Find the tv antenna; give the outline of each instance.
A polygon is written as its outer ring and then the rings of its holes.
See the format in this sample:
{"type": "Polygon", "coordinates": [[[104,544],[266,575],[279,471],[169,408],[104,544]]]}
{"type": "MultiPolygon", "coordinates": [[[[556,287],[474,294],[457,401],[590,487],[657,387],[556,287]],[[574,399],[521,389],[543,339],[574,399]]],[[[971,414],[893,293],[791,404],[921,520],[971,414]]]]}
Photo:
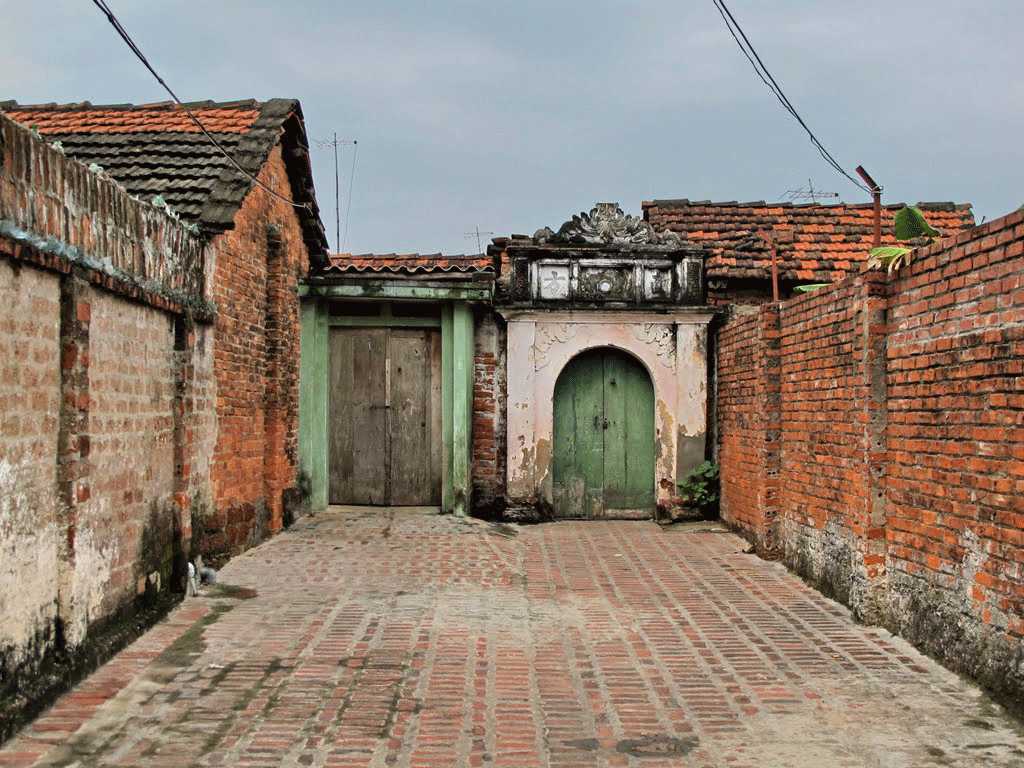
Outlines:
{"type": "Polygon", "coordinates": [[[477,225],[473,231],[464,233],[464,235],[467,239],[475,237],[477,244],[477,254],[483,254],[482,241],[482,236],[490,236],[495,234],[494,232],[486,231],[481,231],[477,225]]]}
{"type": "Polygon", "coordinates": [[[823,192],[815,188],[811,179],[808,179],[808,183],[806,187],[787,190],[783,197],[787,200],[792,202],[801,201],[808,201],[812,203],[817,203],[820,198],[834,199],[839,197],[839,193],[831,192],[823,192]]]}
{"type": "Polygon", "coordinates": [[[357,146],[358,142],[354,140],[339,139],[335,131],[330,140],[318,140],[315,142],[319,148],[333,148],[334,158],[335,185],[336,199],[336,251],[340,253],[342,249],[340,221],[340,187],[339,164],[339,147],[347,145],[357,146]]]}

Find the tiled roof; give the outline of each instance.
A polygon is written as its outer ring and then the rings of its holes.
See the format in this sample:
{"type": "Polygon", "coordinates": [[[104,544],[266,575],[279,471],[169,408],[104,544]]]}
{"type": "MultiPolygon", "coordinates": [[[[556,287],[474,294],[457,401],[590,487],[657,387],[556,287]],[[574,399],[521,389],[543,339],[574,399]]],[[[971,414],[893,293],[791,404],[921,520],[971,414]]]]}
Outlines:
{"type": "Polygon", "coordinates": [[[341,253],[330,255],[326,271],[365,273],[369,272],[380,273],[389,272],[397,274],[424,274],[440,272],[453,273],[494,273],[492,259],[486,255],[445,255],[440,253],[430,254],[356,254],[341,253]]]}
{"type": "MultiPolygon", "coordinates": [[[[172,102],[142,105],[93,105],[88,102],[69,104],[20,105],[15,102],[0,102],[0,109],[11,118],[41,132],[48,140],[59,140],[68,155],[87,164],[96,163],[134,195],[148,202],[160,195],[174,212],[214,233],[232,228],[235,215],[253,185],[210,143],[180,107],[172,102]]],[[[311,254],[326,254],[326,241],[315,198],[304,125],[298,100],[272,99],[267,101],[199,102],[187,105],[229,154],[248,172],[257,176],[275,143],[282,141],[291,190],[278,190],[298,202],[311,204],[311,209],[297,209],[311,254]]]]}
{"type": "MultiPolygon", "coordinates": [[[[756,235],[758,231],[773,230],[777,244],[780,278],[796,281],[828,282],[840,279],[860,268],[873,244],[873,210],[871,204],[813,204],[692,201],[684,199],[644,201],[644,217],[658,230],[667,228],[683,236],[689,243],[702,246],[710,252],[705,265],[707,278],[762,279],[770,275],[770,253],[767,243],[756,235]]],[[[975,225],[970,204],[939,203],[917,203],[929,223],[943,234],[952,234],[975,225]]],[[[882,207],[882,242],[889,245],[896,242],[892,234],[894,213],[904,205],[896,204],[882,207]]]]}

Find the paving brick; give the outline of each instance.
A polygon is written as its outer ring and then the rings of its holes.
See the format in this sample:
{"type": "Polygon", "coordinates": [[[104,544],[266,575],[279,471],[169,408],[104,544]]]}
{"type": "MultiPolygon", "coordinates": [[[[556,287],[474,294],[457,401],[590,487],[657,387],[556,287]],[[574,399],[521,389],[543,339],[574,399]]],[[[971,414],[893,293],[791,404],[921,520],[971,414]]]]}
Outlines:
{"type": "Polygon", "coordinates": [[[848,610],[824,597],[777,565],[743,553],[746,542],[709,524],[662,529],[647,522],[562,523],[523,527],[386,511],[334,510],[299,522],[286,532],[231,561],[219,576],[223,584],[183,603],[162,623],[84,682],[0,751],[0,766],[67,765],[72,758],[88,765],[361,766],[913,766],[933,764],[1012,766],[1024,759],[1024,732],[979,691],[887,632],[854,624],[848,610]]]}

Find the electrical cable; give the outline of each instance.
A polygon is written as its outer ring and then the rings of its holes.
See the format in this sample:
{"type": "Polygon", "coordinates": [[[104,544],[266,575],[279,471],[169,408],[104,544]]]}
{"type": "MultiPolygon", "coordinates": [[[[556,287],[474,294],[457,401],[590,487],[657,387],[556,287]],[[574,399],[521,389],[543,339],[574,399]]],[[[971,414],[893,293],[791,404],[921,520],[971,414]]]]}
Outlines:
{"type": "Polygon", "coordinates": [[[723,19],[728,30],[762,82],[767,86],[783,107],[805,130],[821,156],[831,168],[862,190],[870,194],[874,191],[850,175],[824,146],[802,118],[765,65],[743,30],[723,0],[712,0],[723,19]]]}
{"type": "Polygon", "coordinates": [[[232,164],[237,171],[246,177],[255,185],[282,201],[296,208],[312,211],[311,203],[298,203],[267,186],[251,173],[244,169],[238,162],[216,139],[206,128],[196,115],[187,107],[153,67],[111,10],[104,0],[92,0],[94,4],[101,11],[118,34],[136,56],[164,89],[217,150],[232,164]]]}

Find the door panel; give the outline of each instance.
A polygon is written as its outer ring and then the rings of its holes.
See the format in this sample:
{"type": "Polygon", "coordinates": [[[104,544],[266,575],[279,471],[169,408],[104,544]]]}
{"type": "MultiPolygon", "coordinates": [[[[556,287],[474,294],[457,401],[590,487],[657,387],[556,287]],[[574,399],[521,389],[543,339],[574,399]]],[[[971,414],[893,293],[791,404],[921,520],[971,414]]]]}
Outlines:
{"type": "Polygon", "coordinates": [[[554,402],[554,433],[555,437],[553,498],[556,516],[577,518],[595,516],[603,507],[604,468],[603,407],[603,355],[599,352],[582,354],[569,363],[556,382],[554,402]]]}
{"type": "Polygon", "coordinates": [[[391,329],[389,343],[390,389],[389,428],[391,455],[390,468],[391,486],[390,503],[394,505],[428,505],[433,503],[431,448],[431,362],[429,332],[418,330],[391,329]]]}
{"type": "Polygon", "coordinates": [[[385,369],[387,338],[385,329],[359,329],[337,328],[330,331],[330,354],[329,499],[331,503],[377,505],[386,503],[387,455],[387,421],[385,369]]]}
{"type": "Polygon", "coordinates": [[[605,402],[605,415],[608,425],[605,435],[605,471],[604,506],[606,510],[637,511],[654,509],[654,448],[655,442],[653,418],[654,409],[653,390],[647,373],[639,363],[621,354],[606,354],[604,390],[605,402]]]}
{"type": "Polygon", "coordinates": [[[554,402],[553,498],[556,517],[633,516],[652,513],[654,508],[654,406],[653,389],[646,370],[629,356],[615,350],[603,349],[587,352],[570,361],[556,383],[554,402]]]}

